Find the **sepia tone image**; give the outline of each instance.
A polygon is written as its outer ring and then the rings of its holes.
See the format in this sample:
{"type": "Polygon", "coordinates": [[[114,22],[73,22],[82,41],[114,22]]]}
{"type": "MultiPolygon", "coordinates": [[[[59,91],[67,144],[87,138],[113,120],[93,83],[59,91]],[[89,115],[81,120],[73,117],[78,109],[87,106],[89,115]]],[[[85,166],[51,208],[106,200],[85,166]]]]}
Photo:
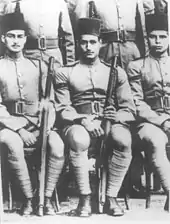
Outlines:
{"type": "Polygon", "coordinates": [[[129,222],[133,221],[144,222],[166,221],[170,220],[170,67],[169,34],[170,26],[168,21],[170,9],[169,0],[32,0],[0,0],[0,223],[18,224],[31,223],[78,223],[82,222],[95,223],[129,222]]]}

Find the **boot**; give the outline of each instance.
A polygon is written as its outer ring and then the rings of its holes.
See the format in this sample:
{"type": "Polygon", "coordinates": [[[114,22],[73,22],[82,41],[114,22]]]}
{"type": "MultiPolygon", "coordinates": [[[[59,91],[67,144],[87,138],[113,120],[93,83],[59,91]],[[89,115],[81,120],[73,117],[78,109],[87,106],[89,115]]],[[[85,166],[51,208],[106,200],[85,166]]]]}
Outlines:
{"type": "Polygon", "coordinates": [[[27,216],[34,214],[33,213],[33,211],[32,198],[29,198],[28,200],[27,198],[23,205],[20,212],[22,214],[20,215],[27,216]]]}
{"type": "Polygon", "coordinates": [[[73,210],[68,214],[71,216],[87,217],[91,216],[92,212],[91,209],[92,211],[91,206],[91,195],[80,195],[79,201],[77,209],[73,210]]]}
{"type": "Polygon", "coordinates": [[[122,216],[124,215],[124,211],[120,205],[119,204],[116,198],[115,197],[111,197],[107,196],[106,207],[106,212],[108,215],[115,216],[122,216]]]}
{"type": "Polygon", "coordinates": [[[44,215],[56,215],[56,213],[51,201],[51,198],[46,197],[45,199],[44,208],[44,215]]]}

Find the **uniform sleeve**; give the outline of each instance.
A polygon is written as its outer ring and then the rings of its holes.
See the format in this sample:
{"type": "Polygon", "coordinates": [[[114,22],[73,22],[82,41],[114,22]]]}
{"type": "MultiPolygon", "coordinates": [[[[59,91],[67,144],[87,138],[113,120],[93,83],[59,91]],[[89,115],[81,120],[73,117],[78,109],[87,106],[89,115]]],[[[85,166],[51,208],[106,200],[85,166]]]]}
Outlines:
{"type": "Polygon", "coordinates": [[[82,114],[78,114],[73,106],[72,107],[70,92],[69,85],[69,81],[68,77],[69,73],[69,68],[59,68],[55,75],[54,82],[54,87],[56,106],[56,110],[60,115],[62,120],[65,121],[72,122],[77,119],[79,119],[84,117],[86,116],[82,114]]]}
{"type": "Polygon", "coordinates": [[[136,107],[138,119],[142,121],[146,121],[150,123],[154,124],[158,126],[161,126],[162,123],[168,119],[169,119],[169,115],[162,113],[164,114],[159,115],[158,113],[151,109],[151,108],[144,100],[144,95],[142,85],[142,81],[140,69],[140,62],[138,61],[134,61],[136,62],[130,62],[128,67],[127,70],[128,75],[131,88],[133,95],[134,100],[136,107]]]}
{"type": "Polygon", "coordinates": [[[153,14],[154,12],[155,7],[154,4],[154,0],[143,0],[143,5],[145,14],[149,15],[147,14],[153,14]]]}
{"type": "Polygon", "coordinates": [[[120,68],[118,68],[118,77],[117,82],[116,93],[118,108],[118,120],[122,123],[127,123],[135,120],[134,116],[136,112],[135,106],[133,101],[133,97],[131,91],[127,76],[124,70],[120,68]]]}
{"type": "Polygon", "coordinates": [[[9,0],[0,0],[0,15],[8,14],[9,13],[13,13],[15,11],[15,7],[16,3],[9,0]]]}
{"type": "Polygon", "coordinates": [[[7,7],[8,1],[6,0],[0,0],[0,15],[3,15],[5,11],[6,5],[7,7]]]}
{"type": "MultiPolygon", "coordinates": [[[[62,35],[63,37],[63,39],[62,41],[63,43],[61,48],[63,57],[64,64],[67,64],[75,61],[75,48],[74,37],[73,32],[69,15],[66,3],[64,1],[63,4],[62,10],[60,16],[60,20],[59,22],[61,27],[61,31],[59,31],[59,35],[62,35]]],[[[61,39],[62,37],[58,37],[61,39]]]]}

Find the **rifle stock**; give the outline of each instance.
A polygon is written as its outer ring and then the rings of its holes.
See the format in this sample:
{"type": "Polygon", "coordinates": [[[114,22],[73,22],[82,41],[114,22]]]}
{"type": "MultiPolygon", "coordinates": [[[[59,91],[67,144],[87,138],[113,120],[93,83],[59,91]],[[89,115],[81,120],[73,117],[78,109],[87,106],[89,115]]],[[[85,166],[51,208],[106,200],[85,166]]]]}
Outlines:
{"type": "MultiPolygon", "coordinates": [[[[103,207],[105,203],[106,199],[106,195],[107,177],[107,160],[106,143],[108,136],[110,132],[111,126],[111,122],[108,120],[103,120],[102,127],[103,125],[104,133],[104,137],[101,141],[99,157],[99,161],[97,167],[98,170],[97,171],[99,181],[98,192],[98,209],[99,213],[103,213],[103,207]]],[[[112,95],[116,85],[117,73],[117,60],[118,56],[115,56],[112,61],[109,78],[108,84],[106,97],[105,104],[104,108],[110,105],[111,105],[112,95]]]]}
{"type": "MultiPolygon", "coordinates": [[[[41,139],[42,141],[40,151],[41,149],[41,162],[40,171],[39,190],[39,208],[38,206],[39,211],[38,212],[39,216],[43,216],[44,198],[45,185],[46,167],[46,161],[47,147],[48,129],[49,108],[48,106],[46,107],[44,107],[42,111],[42,116],[40,132],[41,139]]],[[[48,73],[46,82],[45,93],[45,99],[47,102],[47,104],[50,100],[50,96],[52,81],[53,72],[54,68],[53,69],[54,63],[54,57],[50,57],[49,60],[48,73]]]]}

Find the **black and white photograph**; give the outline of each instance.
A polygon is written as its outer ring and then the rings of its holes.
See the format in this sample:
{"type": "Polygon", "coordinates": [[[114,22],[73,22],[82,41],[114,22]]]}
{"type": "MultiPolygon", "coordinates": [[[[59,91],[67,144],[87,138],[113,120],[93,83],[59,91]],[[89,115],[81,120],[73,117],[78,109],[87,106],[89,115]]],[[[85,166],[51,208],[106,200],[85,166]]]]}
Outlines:
{"type": "Polygon", "coordinates": [[[0,0],[0,224],[44,224],[82,223],[96,224],[129,223],[133,222],[138,223],[166,222],[170,221],[170,47],[170,20],[170,2],[166,0],[0,0]]]}

